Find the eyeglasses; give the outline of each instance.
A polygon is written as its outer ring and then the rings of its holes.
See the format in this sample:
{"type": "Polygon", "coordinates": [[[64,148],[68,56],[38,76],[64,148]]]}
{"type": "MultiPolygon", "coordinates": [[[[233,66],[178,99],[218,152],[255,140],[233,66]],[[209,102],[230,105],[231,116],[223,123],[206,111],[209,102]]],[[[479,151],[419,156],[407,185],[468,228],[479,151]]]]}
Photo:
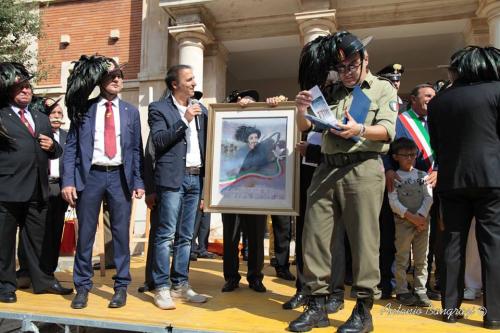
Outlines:
{"type": "Polygon", "coordinates": [[[409,154],[396,154],[396,155],[401,157],[404,158],[411,159],[416,158],[417,154],[415,153],[411,153],[409,154]]]}
{"type": "Polygon", "coordinates": [[[358,68],[363,63],[361,62],[357,63],[351,63],[347,65],[338,65],[334,66],[334,70],[339,73],[341,74],[347,72],[352,72],[358,68]]]}

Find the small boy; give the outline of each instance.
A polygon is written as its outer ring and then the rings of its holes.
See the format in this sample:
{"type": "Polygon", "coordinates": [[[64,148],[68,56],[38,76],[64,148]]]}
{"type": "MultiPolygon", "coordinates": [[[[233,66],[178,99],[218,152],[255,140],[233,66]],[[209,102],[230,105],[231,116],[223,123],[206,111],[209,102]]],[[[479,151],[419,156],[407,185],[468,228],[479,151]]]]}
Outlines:
{"type": "Polygon", "coordinates": [[[413,167],[417,154],[417,146],[413,141],[407,138],[399,138],[393,142],[391,146],[392,156],[399,165],[393,191],[388,194],[389,202],[392,210],[395,215],[395,226],[396,270],[395,274],[396,282],[396,298],[402,305],[428,307],[432,305],[426,294],[427,268],[427,258],[429,238],[429,222],[428,215],[433,201],[431,188],[426,183],[427,172],[418,170],[413,167]],[[406,269],[408,265],[410,250],[413,250],[414,266],[414,294],[408,290],[408,285],[406,275],[406,269]]]}

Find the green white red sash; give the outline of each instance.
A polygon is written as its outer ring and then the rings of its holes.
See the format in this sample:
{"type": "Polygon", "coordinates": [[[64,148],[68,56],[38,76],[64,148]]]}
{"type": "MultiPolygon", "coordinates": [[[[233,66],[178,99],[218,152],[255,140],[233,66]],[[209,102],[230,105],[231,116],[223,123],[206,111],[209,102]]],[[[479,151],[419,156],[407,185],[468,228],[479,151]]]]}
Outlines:
{"type": "Polygon", "coordinates": [[[431,148],[429,135],[427,130],[422,123],[415,112],[411,109],[403,113],[398,116],[401,122],[412,138],[423,155],[424,160],[428,167],[428,172],[432,171],[434,160],[434,153],[431,148]]]}

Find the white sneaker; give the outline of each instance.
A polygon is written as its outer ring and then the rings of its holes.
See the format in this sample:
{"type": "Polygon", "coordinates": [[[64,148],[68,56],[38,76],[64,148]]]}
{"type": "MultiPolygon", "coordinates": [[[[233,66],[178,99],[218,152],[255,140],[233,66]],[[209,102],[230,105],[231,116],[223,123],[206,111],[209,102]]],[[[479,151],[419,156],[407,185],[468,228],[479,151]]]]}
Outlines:
{"type": "Polygon", "coordinates": [[[175,287],[171,289],[170,293],[173,298],[185,299],[189,302],[196,303],[203,303],[207,301],[207,297],[199,294],[194,291],[188,284],[176,287],[175,287]]]}
{"type": "Polygon", "coordinates": [[[464,296],[463,299],[466,300],[474,300],[480,297],[481,295],[481,291],[474,288],[465,288],[464,292],[464,296]]]}
{"type": "Polygon", "coordinates": [[[170,289],[166,287],[164,287],[154,290],[154,301],[155,305],[161,309],[167,310],[174,309],[176,308],[171,296],[170,291],[170,289]]]}

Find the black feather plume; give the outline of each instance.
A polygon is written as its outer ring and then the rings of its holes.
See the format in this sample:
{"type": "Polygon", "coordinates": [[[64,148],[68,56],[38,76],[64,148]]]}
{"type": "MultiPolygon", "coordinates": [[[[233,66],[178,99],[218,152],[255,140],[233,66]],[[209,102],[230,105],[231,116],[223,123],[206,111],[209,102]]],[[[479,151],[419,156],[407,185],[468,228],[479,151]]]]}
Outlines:
{"type": "Polygon", "coordinates": [[[90,56],[82,55],[78,61],[74,62],[75,64],[73,70],[68,78],[67,85],[67,90],[65,98],[65,103],[67,107],[69,117],[71,121],[78,122],[81,120],[88,109],[88,99],[93,90],[100,82],[103,76],[107,73],[111,59],[101,56],[90,56]]]}
{"type": "MultiPolygon", "coordinates": [[[[9,91],[15,84],[25,80],[29,80],[31,76],[24,66],[22,64],[14,62],[4,62],[0,64],[0,108],[2,108],[9,105],[9,91]]],[[[3,124],[2,115],[0,115],[0,149],[12,148],[14,144],[14,140],[9,135],[7,130],[3,124]]]]}
{"type": "Polygon", "coordinates": [[[312,88],[313,86],[318,85],[322,86],[326,80],[328,73],[327,62],[324,58],[323,40],[327,38],[324,36],[320,36],[305,45],[300,54],[299,67],[299,83],[301,90],[307,90],[312,88]]]}

